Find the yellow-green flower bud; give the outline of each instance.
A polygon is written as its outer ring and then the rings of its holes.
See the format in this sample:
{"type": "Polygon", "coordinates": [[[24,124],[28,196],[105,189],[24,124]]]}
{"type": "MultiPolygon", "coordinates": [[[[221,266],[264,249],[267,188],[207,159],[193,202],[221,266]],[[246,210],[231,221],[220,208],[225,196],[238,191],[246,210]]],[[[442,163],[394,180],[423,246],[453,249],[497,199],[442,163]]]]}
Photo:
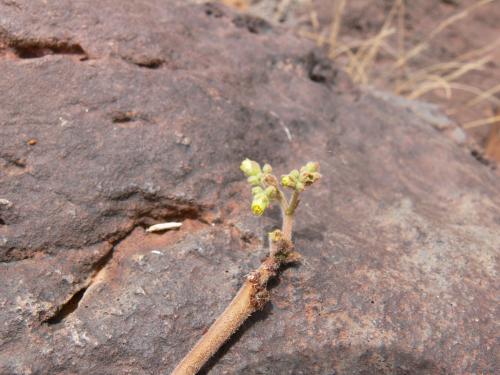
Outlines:
{"type": "Polygon", "coordinates": [[[240,168],[246,176],[255,176],[261,173],[261,169],[259,164],[258,163],[247,158],[241,163],[240,168]]]}
{"type": "Polygon", "coordinates": [[[293,179],[298,179],[300,175],[300,174],[298,170],[295,169],[293,170],[289,173],[289,176],[293,179]]]}
{"type": "Polygon", "coordinates": [[[264,164],[263,168],[262,169],[264,173],[268,174],[272,173],[272,169],[271,165],[267,164],[264,164]]]}
{"type": "Polygon", "coordinates": [[[249,176],[247,179],[248,182],[253,186],[257,186],[261,184],[261,176],[259,175],[255,175],[253,176],[249,176]]]}
{"type": "Polygon", "coordinates": [[[308,162],[305,166],[300,169],[302,169],[307,172],[312,173],[318,172],[319,168],[319,163],[315,162],[308,162]]]}
{"type": "Polygon", "coordinates": [[[251,209],[254,215],[259,216],[261,216],[269,205],[269,201],[268,197],[264,194],[260,194],[256,196],[255,196],[253,200],[251,205],[251,209]]]}
{"type": "Polygon", "coordinates": [[[257,196],[255,195],[263,194],[264,192],[264,191],[261,186],[256,186],[252,188],[252,195],[257,196]]]}
{"type": "Polygon", "coordinates": [[[283,175],[281,178],[281,184],[285,187],[291,188],[295,188],[295,183],[289,175],[283,175]]]}
{"type": "Polygon", "coordinates": [[[295,190],[299,192],[300,192],[304,191],[305,187],[304,183],[303,183],[299,181],[298,181],[295,186],[295,190]]]}
{"type": "Polygon", "coordinates": [[[273,199],[276,195],[277,194],[277,190],[276,187],[272,186],[268,186],[265,190],[264,193],[269,199],[273,199]]]}

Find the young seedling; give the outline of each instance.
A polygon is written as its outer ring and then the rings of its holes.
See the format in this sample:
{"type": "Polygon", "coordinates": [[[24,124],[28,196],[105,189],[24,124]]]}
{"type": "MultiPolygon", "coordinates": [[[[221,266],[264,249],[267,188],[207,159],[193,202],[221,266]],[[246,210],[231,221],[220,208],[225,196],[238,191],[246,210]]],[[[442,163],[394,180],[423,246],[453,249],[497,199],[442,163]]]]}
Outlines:
{"type": "Polygon", "coordinates": [[[174,370],[172,375],[195,375],[252,313],[263,308],[270,298],[267,288],[268,281],[273,277],[277,276],[281,266],[298,261],[300,257],[292,242],[292,234],[293,218],[298,205],[301,193],[320,178],[318,163],[310,162],[298,170],[293,170],[288,174],[282,176],[280,182],[272,173],[272,168],[268,163],[262,167],[256,162],[246,158],[241,164],[240,168],[247,177],[249,183],[252,187],[252,199],[251,209],[254,215],[261,216],[274,201],[278,202],[281,208],[283,217],[282,228],[269,233],[269,254],[259,267],[248,275],[243,285],[228,306],[174,370]],[[280,186],[291,190],[291,196],[288,200],[280,186]]]}

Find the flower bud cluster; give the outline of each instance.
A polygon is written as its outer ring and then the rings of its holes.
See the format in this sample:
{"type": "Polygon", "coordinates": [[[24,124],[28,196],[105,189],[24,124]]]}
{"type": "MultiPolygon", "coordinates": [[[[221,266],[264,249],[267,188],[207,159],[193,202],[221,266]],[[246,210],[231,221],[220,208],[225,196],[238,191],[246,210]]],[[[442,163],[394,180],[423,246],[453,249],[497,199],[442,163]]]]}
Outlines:
{"type": "MultiPolygon", "coordinates": [[[[252,211],[256,216],[261,216],[269,206],[274,199],[278,199],[283,205],[283,193],[279,190],[277,178],[272,173],[272,167],[267,163],[262,167],[256,162],[247,158],[241,163],[240,168],[247,177],[247,180],[253,188],[252,189],[253,200],[251,206],[252,211]]],[[[282,176],[281,180],[281,184],[285,187],[292,189],[299,193],[319,179],[321,176],[319,173],[319,164],[314,162],[310,162],[298,170],[293,170],[287,175],[282,176]]],[[[287,204],[285,198],[285,205],[287,204]]]]}
{"type": "Polygon", "coordinates": [[[305,187],[308,187],[321,178],[321,176],[318,171],[319,171],[319,163],[315,162],[309,162],[299,170],[295,169],[288,174],[281,177],[281,184],[285,187],[295,190],[298,192],[304,191],[305,187]]]}
{"type": "Polygon", "coordinates": [[[272,200],[276,197],[277,191],[274,186],[269,186],[264,189],[260,186],[252,187],[252,192],[253,198],[251,206],[252,212],[257,216],[261,216],[264,212],[269,206],[272,200]]]}
{"type": "Polygon", "coordinates": [[[260,165],[256,162],[247,158],[241,163],[240,168],[247,177],[247,181],[253,186],[261,186],[265,180],[266,176],[270,175],[272,171],[272,167],[268,164],[265,164],[261,169],[260,165]]]}
{"type": "Polygon", "coordinates": [[[241,163],[240,168],[247,177],[247,181],[253,186],[252,190],[253,200],[251,206],[252,211],[256,216],[261,216],[268,207],[273,199],[276,198],[277,190],[275,186],[269,185],[269,181],[277,180],[271,175],[272,171],[272,167],[268,164],[266,164],[261,168],[258,163],[247,158],[241,163]]]}

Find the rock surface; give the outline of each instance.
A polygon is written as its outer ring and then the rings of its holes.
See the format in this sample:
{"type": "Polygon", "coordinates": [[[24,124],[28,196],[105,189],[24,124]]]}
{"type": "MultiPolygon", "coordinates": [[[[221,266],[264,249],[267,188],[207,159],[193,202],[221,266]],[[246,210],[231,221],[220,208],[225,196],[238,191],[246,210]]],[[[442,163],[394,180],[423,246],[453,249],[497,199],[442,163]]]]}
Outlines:
{"type": "Polygon", "coordinates": [[[320,185],[305,194],[296,224],[295,241],[305,260],[301,266],[287,269],[272,290],[272,302],[245,325],[204,370],[211,374],[421,374],[495,373],[496,359],[496,273],[500,239],[500,188],[498,177],[422,119],[387,96],[358,91],[311,50],[311,46],[283,30],[272,29],[266,22],[213,6],[190,5],[183,1],[146,0],[130,2],[51,1],[47,4],[20,0],[0,2],[0,284],[0,374],[168,374],[230,300],[246,275],[265,256],[264,233],[280,223],[276,208],[257,220],[248,211],[249,192],[237,167],[244,157],[270,162],[279,174],[310,160],[320,161],[324,177],[320,185]],[[183,221],[180,230],[146,235],[144,226],[163,221],[183,221]]]}

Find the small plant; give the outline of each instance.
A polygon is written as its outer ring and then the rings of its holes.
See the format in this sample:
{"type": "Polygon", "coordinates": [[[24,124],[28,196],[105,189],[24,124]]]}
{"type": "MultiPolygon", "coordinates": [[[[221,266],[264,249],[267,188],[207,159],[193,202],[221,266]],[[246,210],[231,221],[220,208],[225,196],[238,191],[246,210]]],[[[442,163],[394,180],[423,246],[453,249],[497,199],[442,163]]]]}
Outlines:
{"type": "Polygon", "coordinates": [[[300,257],[299,253],[295,251],[292,241],[292,235],[293,217],[299,203],[301,193],[320,178],[318,163],[310,162],[298,170],[292,170],[289,174],[281,176],[280,180],[272,174],[272,168],[268,163],[262,167],[256,162],[246,158],[241,164],[240,168],[247,177],[248,182],[252,187],[252,199],[251,208],[254,215],[261,216],[273,202],[278,202],[281,208],[283,219],[282,228],[269,233],[269,254],[259,267],[248,275],[243,285],[228,306],[174,370],[172,375],[195,375],[252,313],[263,308],[270,298],[267,288],[268,281],[272,278],[277,276],[280,269],[283,265],[299,261],[300,257]],[[288,200],[281,187],[291,190],[291,196],[288,200]]]}

